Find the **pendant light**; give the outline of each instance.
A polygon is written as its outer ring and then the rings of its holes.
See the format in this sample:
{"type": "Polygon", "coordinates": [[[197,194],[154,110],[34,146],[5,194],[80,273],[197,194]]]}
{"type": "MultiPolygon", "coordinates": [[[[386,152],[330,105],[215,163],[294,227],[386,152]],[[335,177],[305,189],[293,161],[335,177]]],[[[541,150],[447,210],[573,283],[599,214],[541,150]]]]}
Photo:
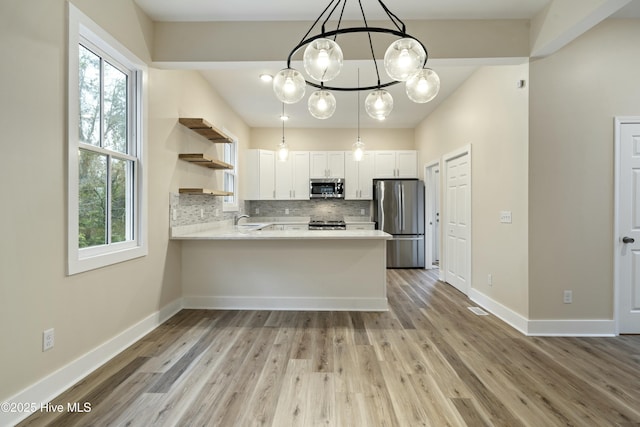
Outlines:
{"type": "Polygon", "coordinates": [[[378,89],[368,94],[367,98],[365,100],[365,109],[368,115],[373,118],[382,121],[390,114],[393,108],[393,99],[389,92],[383,89],[378,89]]]}
{"type": "Polygon", "coordinates": [[[289,152],[288,146],[285,141],[284,124],[285,126],[286,117],[284,109],[284,102],[282,105],[282,113],[281,117],[282,125],[282,140],[278,147],[278,159],[283,162],[287,161],[289,152]]]}
{"type": "Polygon", "coordinates": [[[438,75],[432,70],[428,68],[424,68],[410,77],[405,84],[406,95],[414,102],[419,103],[425,103],[430,101],[435,98],[439,91],[440,87],[440,80],[438,75]]]}
{"type": "MultiPolygon", "coordinates": [[[[362,160],[364,153],[365,144],[361,141],[360,134],[360,93],[358,90],[357,115],[357,141],[352,145],[353,151],[353,159],[358,162],[362,160]]],[[[357,72],[358,78],[358,86],[359,84],[359,68],[357,72]]]]}
{"type": "Polygon", "coordinates": [[[331,92],[324,90],[319,90],[313,92],[310,96],[308,102],[308,110],[312,116],[318,119],[326,119],[332,116],[336,109],[336,101],[334,96],[331,92]]]}
{"type": "Polygon", "coordinates": [[[336,107],[332,91],[365,91],[370,92],[365,101],[366,113],[376,120],[384,120],[393,110],[393,98],[385,88],[406,81],[405,91],[412,101],[419,103],[427,102],[437,95],[439,85],[435,81],[437,76],[433,70],[426,68],[428,53],[423,43],[415,37],[407,33],[405,23],[380,0],[371,0],[379,6],[388,19],[388,25],[380,27],[369,25],[361,0],[356,5],[360,10],[362,18],[362,25],[350,26],[351,22],[343,23],[342,19],[348,0],[331,0],[303,36],[301,41],[292,48],[287,58],[286,67],[277,74],[273,81],[273,89],[278,99],[285,103],[296,103],[304,97],[306,84],[317,89],[308,99],[308,110],[315,118],[324,119],[331,117],[336,107]],[[366,46],[353,47],[359,40],[367,41],[376,78],[355,87],[346,87],[339,84],[326,84],[338,76],[344,66],[345,57],[338,42],[350,40],[349,46],[351,51],[358,50],[366,46]],[[378,68],[372,36],[377,34],[398,38],[385,50],[383,65],[388,78],[382,78],[378,68]],[[292,57],[304,48],[303,61],[306,77],[292,67],[292,57]],[[419,73],[422,77],[412,78],[419,73]]]}

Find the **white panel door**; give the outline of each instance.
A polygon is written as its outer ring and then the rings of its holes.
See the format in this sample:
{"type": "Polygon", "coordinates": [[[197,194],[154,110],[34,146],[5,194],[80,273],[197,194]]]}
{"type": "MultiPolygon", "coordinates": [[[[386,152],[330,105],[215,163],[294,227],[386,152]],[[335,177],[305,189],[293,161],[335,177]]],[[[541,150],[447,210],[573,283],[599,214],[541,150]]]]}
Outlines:
{"type": "Polygon", "coordinates": [[[396,176],[399,178],[417,178],[418,174],[417,161],[417,151],[397,151],[396,154],[396,166],[397,172],[396,176]]]}
{"type": "Polygon", "coordinates": [[[445,267],[445,281],[467,295],[469,289],[470,263],[470,222],[471,218],[470,195],[470,154],[466,152],[460,156],[447,160],[445,164],[446,172],[446,219],[445,223],[446,237],[446,257],[444,261],[445,267]]]}
{"type": "Polygon", "coordinates": [[[359,187],[360,191],[359,198],[362,200],[373,200],[373,156],[371,153],[365,152],[361,161],[360,161],[358,166],[359,170],[359,187]]]}
{"type": "Polygon", "coordinates": [[[396,174],[396,156],[394,151],[376,151],[374,154],[374,178],[395,178],[396,174]]]}
{"type": "Polygon", "coordinates": [[[327,157],[327,152],[312,151],[310,154],[310,178],[328,178],[327,157]]]}
{"type": "Polygon", "coordinates": [[[277,160],[275,163],[275,196],[276,200],[288,200],[292,198],[293,159],[290,152],[288,157],[285,161],[277,160]]]}
{"type": "Polygon", "coordinates": [[[345,178],[345,159],[344,152],[340,151],[336,151],[334,152],[327,152],[327,161],[328,177],[333,178],[345,178]]]}
{"type": "Polygon", "coordinates": [[[293,167],[292,174],[293,178],[292,193],[293,199],[300,200],[309,200],[310,196],[309,179],[310,179],[309,166],[309,152],[293,152],[289,154],[293,161],[293,167]]]}
{"type": "Polygon", "coordinates": [[[259,158],[260,170],[259,174],[260,178],[260,200],[273,200],[275,197],[275,153],[272,151],[260,150],[259,158]]]}
{"type": "Polygon", "coordinates": [[[619,131],[619,150],[618,217],[619,237],[617,246],[619,267],[619,276],[617,294],[617,305],[618,333],[640,334],[640,123],[621,123],[619,131]]]}
{"type": "Polygon", "coordinates": [[[344,184],[345,198],[347,200],[354,200],[358,199],[359,195],[360,186],[359,181],[359,162],[355,161],[353,157],[354,157],[352,152],[346,152],[345,155],[345,186],[344,184]]]}

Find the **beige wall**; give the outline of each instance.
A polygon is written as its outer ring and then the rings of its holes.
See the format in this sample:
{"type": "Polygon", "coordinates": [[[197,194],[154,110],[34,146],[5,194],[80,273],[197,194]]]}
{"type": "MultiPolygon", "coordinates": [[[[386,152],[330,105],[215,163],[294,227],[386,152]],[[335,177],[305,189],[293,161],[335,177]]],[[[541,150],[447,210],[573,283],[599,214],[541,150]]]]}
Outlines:
{"type": "Polygon", "coordinates": [[[614,115],[640,115],[640,22],[636,20],[606,20],[552,56],[531,62],[529,215],[530,219],[529,281],[530,285],[530,318],[535,319],[611,319],[613,315],[613,194],[614,115]],[[562,292],[566,289],[573,290],[573,304],[562,304],[562,292]]]}
{"type": "MultiPolygon", "coordinates": [[[[154,98],[149,108],[154,118],[149,122],[150,131],[155,135],[152,140],[154,145],[161,141],[164,149],[173,153],[164,159],[163,164],[151,163],[151,167],[171,173],[164,189],[176,193],[180,187],[199,187],[223,190],[223,176],[221,171],[215,171],[178,160],[177,153],[204,153],[214,158],[223,160],[224,144],[213,144],[177,122],[179,117],[201,117],[239,139],[239,162],[238,173],[242,174],[242,154],[249,145],[250,137],[250,129],[219,95],[213,91],[211,87],[201,74],[195,71],[152,69],[150,75],[150,92],[154,98]]],[[[164,209],[168,209],[168,195],[167,204],[164,209]]]]}
{"type": "Polygon", "coordinates": [[[528,313],[527,282],[527,248],[528,214],[527,210],[528,114],[528,88],[517,89],[518,80],[528,80],[528,64],[514,66],[483,67],[471,76],[455,94],[442,103],[440,107],[415,129],[416,146],[419,151],[419,165],[423,174],[425,165],[467,144],[472,145],[472,287],[516,312],[526,317],[528,313]],[[503,210],[512,210],[513,224],[499,224],[499,212],[503,210]],[[493,274],[492,286],[487,285],[487,274],[493,274]]]}
{"type": "MultiPolygon", "coordinates": [[[[290,150],[343,150],[347,151],[351,149],[357,138],[357,129],[325,129],[317,128],[313,129],[285,128],[285,138],[290,150]]],[[[366,150],[415,150],[413,129],[361,129],[360,134],[366,150]]],[[[251,128],[251,148],[257,148],[275,150],[282,139],[282,129],[274,128],[251,128]]]]}
{"type": "MultiPolygon", "coordinates": [[[[146,257],[67,277],[66,156],[67,149],[66,79],[66,3],[62,0],[10,0],[0,3],[0,57],[12,59],[0,63],[0,126],[2,130],[2,155],[0,159],[1,198],[0,221],[4,227],[0,243],[0,381],[0,400],[4,400],[66,365],[181,297],[180,274],[180,244],[168,240],[169,217],[168,212],[169,192],[187,183],[217,183],[219,173],[207,171],[200,175],[177,161],[177,153],[184,149],[212,145],[191,139],[190,132],[176,122],[180,114],[199,115],[227,128],[248,146],[249,130],[221,101],[197,73],[150,70],[147,84],[149,125],[147,135],[148,169],[149,253],[146,257]],[[55,327],[55,348],[42,353],[42,331],[55,327]]],[[[148,49],[152,25],[130,0],[114,0],[107,2],[76,0],[74,4],[143,60],[151,58],[148,49]]]]}

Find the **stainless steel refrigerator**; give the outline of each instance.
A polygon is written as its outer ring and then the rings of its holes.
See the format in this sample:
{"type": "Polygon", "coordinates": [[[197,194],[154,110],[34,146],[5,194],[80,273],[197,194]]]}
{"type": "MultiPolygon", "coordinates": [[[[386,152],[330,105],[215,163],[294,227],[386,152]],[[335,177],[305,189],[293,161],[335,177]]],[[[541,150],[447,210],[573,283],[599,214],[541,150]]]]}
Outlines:
{"type": "Polygon", "coordinates": [[[373,219],[376,223],[376,228],[391,234],[393,238],[387,241],[387,268],[424,268],[424,183],[418,180],[389,179],[385,180],[374,180],[373,219]]]}

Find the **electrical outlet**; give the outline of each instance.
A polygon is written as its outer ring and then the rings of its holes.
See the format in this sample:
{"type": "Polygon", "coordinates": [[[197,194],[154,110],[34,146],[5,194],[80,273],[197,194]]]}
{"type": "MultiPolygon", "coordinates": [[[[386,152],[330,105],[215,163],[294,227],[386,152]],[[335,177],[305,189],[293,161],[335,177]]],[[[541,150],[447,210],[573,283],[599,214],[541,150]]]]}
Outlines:
{"type": "Polygon", "coordinates": [[[289,210],[287,207],[285,210],[285,215],[289,215],[289,210]]]}
{"type": "Polygon", "coordinates": [[[563,297],[563,301],[565,304],[569,304],[572,303],[572,291],[570,290],[565,290],[564,293],[563,297]]]}
{"type": "Polygon", "coordinates": [[[200,211],[200,217],[201,219],[204,218],[204,209],[201,208],[200,211]]]}
{"type": "Polygon", "coordinates": [[[490,286],[492,286],[492,274],[488,274],[487,279],[487,284],[490,286]]]}
{"type": "Polygon", "coordinates": [[[260,209],[259,208],[255,208],[255,214],[259,214],[260,213],[260,209]]]}
{"type": "Polygon", "coordinates": [[[172,217],[173,221],[176,221],[177,219],[177,209],[173,209],[172,212],[172,217]]]}
{"type": "Polygon", "coordinates": [[[361,209],[360,212],[361,215],[365,215],[365,209],[361,209]]]}
{"type": "Polygon", "coordinates": [[[500,214],[500,223],[512,223],[512,212],[510,211],[501,211],[500,214]]]}
{"type": "Polygon", "coordinates": [[[54,347],[54,330],[52,327],[51,329],[45,330],[43,333],[43,351],[46,351],[54,347]]]}
{"type": "Polygon", "coordinates": [[[219,209],[215,209],[215,215],[216,217],[219,216],[219,209]]]}

